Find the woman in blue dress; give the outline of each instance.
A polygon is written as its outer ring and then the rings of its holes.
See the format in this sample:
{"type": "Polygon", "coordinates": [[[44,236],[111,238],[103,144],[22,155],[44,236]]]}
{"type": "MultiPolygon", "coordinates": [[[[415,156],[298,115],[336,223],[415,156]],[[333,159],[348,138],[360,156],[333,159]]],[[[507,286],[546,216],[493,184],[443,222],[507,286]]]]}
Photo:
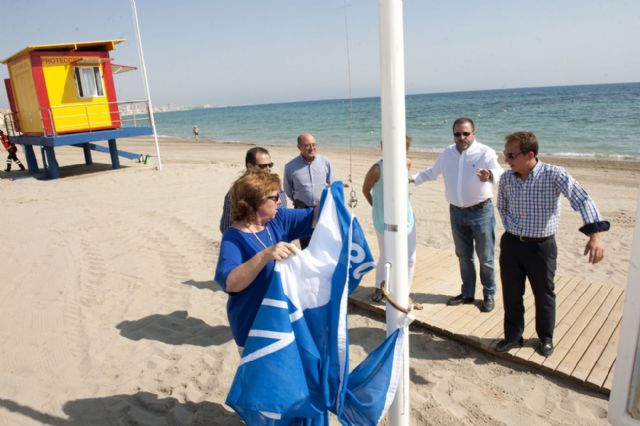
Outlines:
{"type": "Polygon", "coordinates": [[[314,208],[294,209],[279,208],[279,193],[281,182],[278,175],[259,171],[248,171],[233,183],[231,191],[233,224],[223,233],[215,276],[215,280],[229,296],[227,304],[227,315],[234,339],[239,348],[243,347],[258,310],[270,283],[276,260],[285,259],[299,250],[291,241],[311,235],[314,222],[314,208]]]}

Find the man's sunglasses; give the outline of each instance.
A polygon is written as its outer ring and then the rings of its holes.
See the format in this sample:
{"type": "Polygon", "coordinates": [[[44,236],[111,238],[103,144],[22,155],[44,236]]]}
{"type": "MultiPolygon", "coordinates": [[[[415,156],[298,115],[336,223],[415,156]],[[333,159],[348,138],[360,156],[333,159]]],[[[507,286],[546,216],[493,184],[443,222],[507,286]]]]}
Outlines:
{"type": "Polygon", "coordinates": [[[522,154],[522,152],[515,153],[509,152],[503,152],[504,155],[506,159],[515,160],[518,156],[522,154]]]}
{"type": "Polygon", "coordinates": [[[466,137],[472,134],[472,132],[455,132],[452,134],[456,137],[460,137],[462,136],[466,137]]]}
{"type": "Polygon", "coordinates": [[[274,164],[273,162],[269,163],[261,164],[256,164],[257,167],[261,169],[272,168],[273,168],[274,164]]]}

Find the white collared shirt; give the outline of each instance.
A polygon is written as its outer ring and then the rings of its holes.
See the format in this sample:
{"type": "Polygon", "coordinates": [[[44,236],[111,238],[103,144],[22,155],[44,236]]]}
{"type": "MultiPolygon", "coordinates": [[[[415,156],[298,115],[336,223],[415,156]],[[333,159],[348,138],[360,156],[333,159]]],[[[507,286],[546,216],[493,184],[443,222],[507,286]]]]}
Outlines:
{"type": "Polygon", "coordinates": [[[436,180],[440,174],[444,175],[446,198],[449,203],[458,207],[469,207],[493,197],[493,184],[498,183],[503,171],[502,167],[498,164],[496,152],[491,148],[478,142],[474,139],[468,149],[459,154],[455,144],[449,145],[438,157],[434,165],[416,174],[413,178],[417,186],[427,181],[436,180]],[[492,171],[493,179],[483,183],[476,174],[479,168],[484,168],[492,171]]]}

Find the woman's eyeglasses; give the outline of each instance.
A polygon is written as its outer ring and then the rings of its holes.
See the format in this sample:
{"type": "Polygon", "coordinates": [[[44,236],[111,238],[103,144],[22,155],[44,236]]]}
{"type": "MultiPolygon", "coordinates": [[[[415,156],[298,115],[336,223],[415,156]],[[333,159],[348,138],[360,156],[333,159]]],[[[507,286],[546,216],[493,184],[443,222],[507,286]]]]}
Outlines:
{"type": "Polygon", "coordinates": [[[472,134],[472,132],[455,132],[453,133],[454,137],[459,137],[463,136],[466,137],[472,134]]]}
{"type": "Polygon", "coordinates": [[[278,203],[280,199],[281,198],[277,195],[273,196],[267,196],[266,199],[268,200],[275,201],[273,202],[278,203]]]}
{"type": "Polygon", "coordinates": [[[274,164],[273,162],[269,163],[261,164],[256,164],[257,167],[261,169],[272,168],[273,168],[274,164]]]}
{"type": "Polygon", "coordinates": [[[515,160],[522,152],[515,153],[509,152],[503,152],[504,155],[506,159],[515,160]]]}

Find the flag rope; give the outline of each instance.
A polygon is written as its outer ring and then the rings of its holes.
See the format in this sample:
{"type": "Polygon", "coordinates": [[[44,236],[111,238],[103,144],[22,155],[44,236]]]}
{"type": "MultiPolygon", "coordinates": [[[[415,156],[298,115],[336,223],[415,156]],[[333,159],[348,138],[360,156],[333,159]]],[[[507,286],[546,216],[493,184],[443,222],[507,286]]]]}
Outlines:
{"type": "Polygon", "coordinates": [[[349,30],[347,10],[347,0],[343,0],[344,9],[345,39],[347,62],[348,101],[349,100],[348,112],[349,122],[349,167],[348,182],[351,189],[350,194],[350,199],[348,203],[351,210],[351,214],[353,217],[353,210],[357,205],[358,200],[357,198],[357,194],[353,185],[352,176],[353,172],[352,168],[352,143],[353,121],[353,107],[352,92],[351,69],[351,63],[349,43],[349,30]]]}
{"type": "Polygon", "coordinates": [[[408,315],[413,310],[423,310],[423,305],[419,303],[411,302],[408,307],[405,308],[392,298],[390,294],[387,291],[385,287],[385,282],[382,282],[380,288],[383,296],[395,309],[408,315]]]}

